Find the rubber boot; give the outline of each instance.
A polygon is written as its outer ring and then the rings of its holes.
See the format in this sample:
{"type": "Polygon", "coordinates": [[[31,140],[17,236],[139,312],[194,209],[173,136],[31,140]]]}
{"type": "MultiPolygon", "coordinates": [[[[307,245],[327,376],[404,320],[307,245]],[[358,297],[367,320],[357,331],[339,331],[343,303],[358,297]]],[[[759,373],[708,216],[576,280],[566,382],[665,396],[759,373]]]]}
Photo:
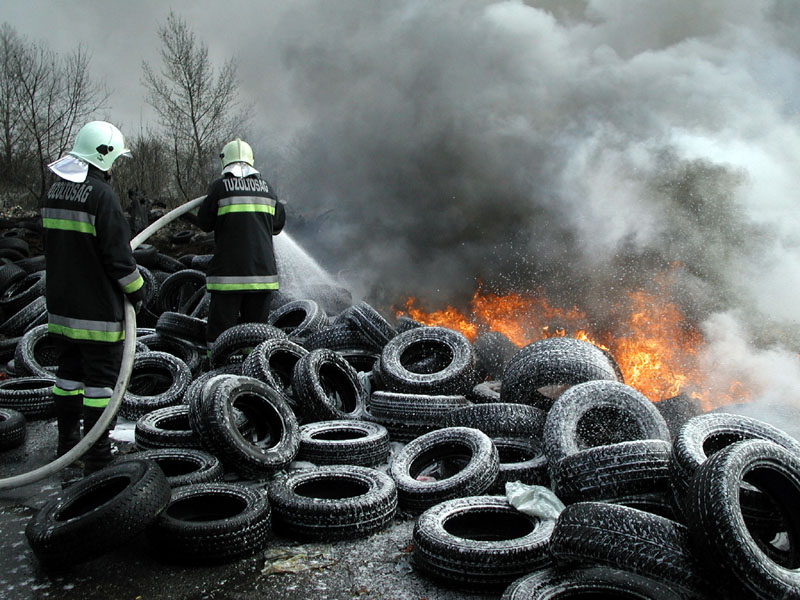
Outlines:
{"type": "Polygon", "coordinates": [[[83,408],[83,395],[75,396],[55,396],[55,411],[57,419],[58,429],[58,442],[56,456],[59,457],[63,455],[73,448],[81,439],[80,421],[83,408]]]}
{"type": "MultiPolygon", "coordinates": [[[[116,417],[103,432],[100,437],[89,449],[83,456],[84,466],[84,476],[88,475],[101,469],[108,465],[113,459],[111,451],[111,443],[109,437],[109,430],[114,427],[116,417]]],[[[105,409],[102,407],[91,407],[83,405],[83,420],[84,424],[83,431],[84,437],[92,429],[99,419],[105,409]]]]}

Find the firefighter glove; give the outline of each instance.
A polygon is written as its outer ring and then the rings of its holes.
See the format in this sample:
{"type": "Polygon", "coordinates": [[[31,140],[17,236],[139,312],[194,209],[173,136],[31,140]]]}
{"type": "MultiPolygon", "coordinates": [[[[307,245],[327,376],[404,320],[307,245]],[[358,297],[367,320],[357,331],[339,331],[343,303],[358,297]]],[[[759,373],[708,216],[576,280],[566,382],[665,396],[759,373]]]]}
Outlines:
{"type": "Polygon", "coordinates": [[[127,298],[133,306],[137,315],[143,306],[146,298],[146,294],[144,285],[137,290],[127,294],[127,298]]]}

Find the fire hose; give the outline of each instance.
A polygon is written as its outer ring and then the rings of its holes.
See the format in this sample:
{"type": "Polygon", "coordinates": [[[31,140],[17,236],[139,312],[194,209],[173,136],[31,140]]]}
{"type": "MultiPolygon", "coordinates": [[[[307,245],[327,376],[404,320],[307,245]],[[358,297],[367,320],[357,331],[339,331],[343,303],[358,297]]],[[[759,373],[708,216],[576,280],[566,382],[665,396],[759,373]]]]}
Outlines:
{"type": "MultiPolygon", "coordinates": [[[[101,416],[92,428],[73,448],[53,461],[32,471],[0,480],[0,491],[24,486],[48,477],[76,461],[97,441],[116,415],[120,406],[129,382],[134,360],[136,335],[136,321],[134,308],[126,298],[124,304],[124,331],[123,356],[118,376],[109,402],[101,416]]],[[[129,244],[133,251],[157,231],[180,216],[199,206],[205,196],[200,196],[172,210],[155,221],[134,237],[129,244]]]]}

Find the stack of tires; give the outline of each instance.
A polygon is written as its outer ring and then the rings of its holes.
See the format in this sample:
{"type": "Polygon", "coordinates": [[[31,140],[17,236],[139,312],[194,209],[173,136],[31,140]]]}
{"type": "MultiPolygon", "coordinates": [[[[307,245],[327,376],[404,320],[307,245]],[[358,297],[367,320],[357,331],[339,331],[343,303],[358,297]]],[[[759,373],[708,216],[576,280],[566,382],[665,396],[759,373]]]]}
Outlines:
{"type": "MultiPolygon", "coordinates": [[[[329,541],[364,538],[390,526],[395,519],[413,519],[413,564],[418,571],[440,584],[462,590],[486,589],[513,599],[579,596],[650,598],[800,598],[800,444],[782,431],[754,419],[726,414],[666,413],[626,383],[609,353],[577,338],[549,338],[518,348],[494,331],[471,342],[457,331],[401,318],[393,324],[368,302],[326,302],[277,294],[268,324],[240,324],[224,332],[206,353],[204,337],[208,300],[204,287],[204,256],[176,260],[145,247],[136,253],[148,286],[147,311],[141,314],[133,372],[120,415],[135,422],[135,450],[107,469],[78,482],[33,518],[27,531],[31,546],[44,564],[66,564],[90,558],[112,546],[90,536],[73,554],[65,549],[83,528],[117,540],[144,529],[155,553],[167,562],[227,562],[262,551],[274,535],[293,540],[329,541]],[[566,506],[554,520],[516,510],[504,495],[510,482],[550,488],[566,506]]],[[[32,319],[16,317],[1,345],[14,368],[0,385],[0,426],[14,420],[1,411],[16,410],[31,419],[51,416],[52,358],[41,312],[32,319]],[[25,389],[25,402],[14,400],[25,389]]],[[[0,269],[0,310],[21,310],[36,302],[37,278],[15,262],[0,269]]]]}

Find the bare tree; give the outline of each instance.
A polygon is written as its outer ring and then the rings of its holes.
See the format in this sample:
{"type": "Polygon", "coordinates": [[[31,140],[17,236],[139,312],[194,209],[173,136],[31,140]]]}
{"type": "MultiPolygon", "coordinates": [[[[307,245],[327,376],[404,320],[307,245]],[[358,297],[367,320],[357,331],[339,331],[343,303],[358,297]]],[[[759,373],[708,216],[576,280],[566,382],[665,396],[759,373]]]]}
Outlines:
{"type": "Polygon", "coordinates": [[[16,99],[16,69],[12,68],[14,57],[19,54],[22,43],[15,31],[5,22],[0,28],[0,177],[0,181],[7,185],[13,182],[14,172],[20,169],[22,164],[20,160],[17,143],[19,139],[21,130],[19,105],[16,99]]]}
{"type": "Polygon", "coordinates": [[[26,159],[27,167],[16,174],[18,178],[37,199],[43,195],[51,180],[46,164],[62,155],[68,148],[78,130],[90,116],[103,107],[108,97],[105,87],[92,78],[89,68],[89,57],[84,47],[80,46],[68,55],[60,56],[44,46],[20,39],[11,33],[7,34],[9,52],[4,65],[6,76],[13,85],[12,106],[8,108],[9,122],[9,145],[10,158],[16,151],[26,159]]]}
{"type": "Polygon", "coordinates": [[[236,64],[230,58],[217,72],[209,59],[207,45],[198,41],[194,33],[183,20],[171,11],[165,25],[158,29],[161,46],[162,69],[157,73],[147,62],[143,63],[144,84],[148,90],[148,100],[157,112],[162,132],[174,154],[174,173],[180,195],[186,199],[202,194],[205,190],[221,145],[247,124],[247,118],[239,106],[236,64]]]}

